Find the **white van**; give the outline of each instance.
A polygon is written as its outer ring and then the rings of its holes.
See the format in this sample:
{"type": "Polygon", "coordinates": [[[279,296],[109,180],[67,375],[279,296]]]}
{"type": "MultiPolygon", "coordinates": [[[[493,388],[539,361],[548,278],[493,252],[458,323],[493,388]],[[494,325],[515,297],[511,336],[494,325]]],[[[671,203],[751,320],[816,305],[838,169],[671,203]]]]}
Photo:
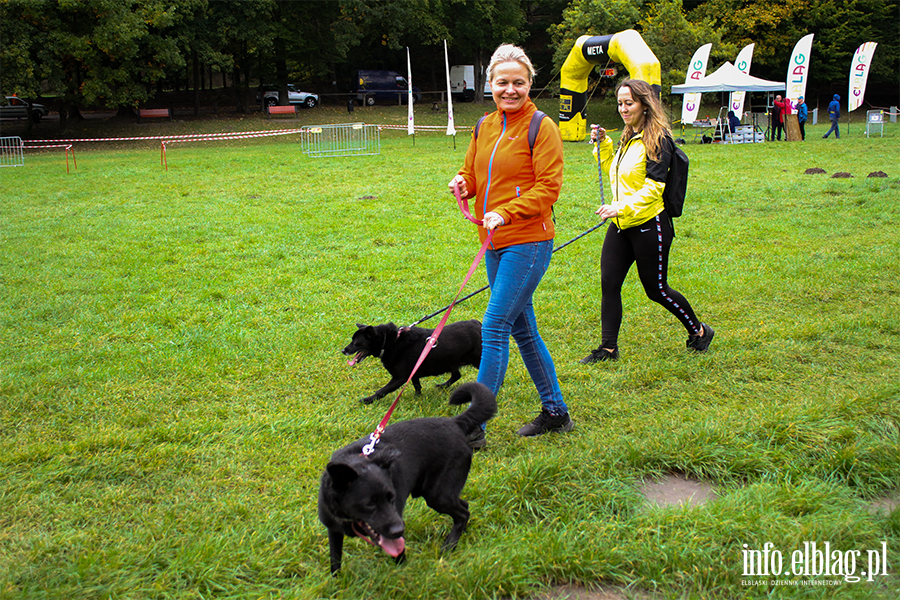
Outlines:
{"type": "MultiPolygon", "coordinates": [[[[457,101],[470,101],[474,100],[475,94],[474,83],[474,65],[455,65],[450,67],[450,86],[453,99],[457,101]]],[[[489,83],[485,80],[484,91],[484,97],[492,97],[489,83]]]]}

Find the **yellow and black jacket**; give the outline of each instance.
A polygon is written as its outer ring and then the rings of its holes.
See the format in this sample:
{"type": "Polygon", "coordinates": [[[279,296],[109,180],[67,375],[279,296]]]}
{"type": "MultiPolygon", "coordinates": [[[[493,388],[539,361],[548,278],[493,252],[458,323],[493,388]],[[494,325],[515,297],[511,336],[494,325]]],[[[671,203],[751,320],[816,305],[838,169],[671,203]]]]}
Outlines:
{"type": "Polygon", "coordinates": [[[668,171],[672,158],[670,150],[665,143],[659,147],[657,161],[648,160],[642,131],[618,148],[614,154],[612,141],[608,135],[599,145],[599,158],[603,172],[608,173],[613,199],[611,203],[618,211],[618,215],[614,220],[618,229],[626,229],[643,224],[663,212],[664,204],[662,196],[668,171]]]}

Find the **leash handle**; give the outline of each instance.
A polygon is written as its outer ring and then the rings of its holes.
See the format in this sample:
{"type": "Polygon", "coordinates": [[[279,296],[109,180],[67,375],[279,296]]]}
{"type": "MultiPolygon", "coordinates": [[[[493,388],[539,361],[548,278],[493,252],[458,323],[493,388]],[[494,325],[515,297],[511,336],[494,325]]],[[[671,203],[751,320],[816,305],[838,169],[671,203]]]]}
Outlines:
{"type": "Polygon", "coordinates": [[[488,232],[488,236],[475,257],[468,271],[453,300],[447,309],[439,324],[428,339],[417,361],[408,378],[399,391],[384,417],[374,431],[369,436],[369,442],[362,447],[362,454],[367,457],[371,455],[379,441],[407,385],[413,378],[421,365],[431,350],[435,346],[442,331],[465,286],[474,273],[492,241],[494,230],[488,232]]]}
{"type": "Polygon", "coordinates": [[[476,218],[472,215],[469,209],[468,200],[461,197],[458,181],[454,181],[453,190],[460,210],[466,219],[477,225],[483,225],[483,221],[476,218]]]}

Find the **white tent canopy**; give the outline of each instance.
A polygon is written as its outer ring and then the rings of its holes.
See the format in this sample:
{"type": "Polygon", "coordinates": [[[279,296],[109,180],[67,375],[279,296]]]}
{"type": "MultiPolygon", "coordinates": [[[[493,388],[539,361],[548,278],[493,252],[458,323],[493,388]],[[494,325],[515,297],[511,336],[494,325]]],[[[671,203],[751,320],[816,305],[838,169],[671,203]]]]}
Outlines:
{"type": "Polygon", "coordinates": [[[695,82],[672,86],[671,93],[676,94],[743,91],[756,92],[782,91],[786,89],[785,83],[774,82],[754,77],[740,71],[730,62],[726,62],[713,73],[695,82]]]}

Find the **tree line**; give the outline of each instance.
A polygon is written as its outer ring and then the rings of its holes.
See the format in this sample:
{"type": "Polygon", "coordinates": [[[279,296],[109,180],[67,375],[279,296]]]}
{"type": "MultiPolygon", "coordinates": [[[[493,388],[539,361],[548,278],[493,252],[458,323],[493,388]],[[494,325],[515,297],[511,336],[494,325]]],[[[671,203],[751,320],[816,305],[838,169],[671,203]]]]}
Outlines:
{"type": "Polygon", "coordinates": [[[690,57],[699,45],[712,42],[711,69],[734,57],[745,44],[755,43],[751,75],[784,81],[792,45],[806,33],[816,33],[812,52],[809,85],[825,93],[846,93],[851,56],[858,45],[868,40],[879,43],[869,77],[869,89],[889,90],[895,102],[900,82],[900,13],[897,0],[189,0],[0,0],[0,87],[5,94],[31,98],[55,96],[64,119],[84,107],[131,110],[151,102],[165,89],[191,90],[196,111],[200,111],[201,91],[229,84],[237,111],[255,110],[255,81],[281,85],[284,99],[289,81],[326,95],[349,92],[352,72],[361,67],[405,71],[407,47],[412,58],[414,79],[424,90],[444,87],[444,39],[453,64],[474,64],[478,75],[497,44],[508,42],[523,45],[539,68],[538,86],[551,85],[575,40],[582,35],[604,35],[636,28],[661,62],[664,91],[683,81],[690,57]]]}

